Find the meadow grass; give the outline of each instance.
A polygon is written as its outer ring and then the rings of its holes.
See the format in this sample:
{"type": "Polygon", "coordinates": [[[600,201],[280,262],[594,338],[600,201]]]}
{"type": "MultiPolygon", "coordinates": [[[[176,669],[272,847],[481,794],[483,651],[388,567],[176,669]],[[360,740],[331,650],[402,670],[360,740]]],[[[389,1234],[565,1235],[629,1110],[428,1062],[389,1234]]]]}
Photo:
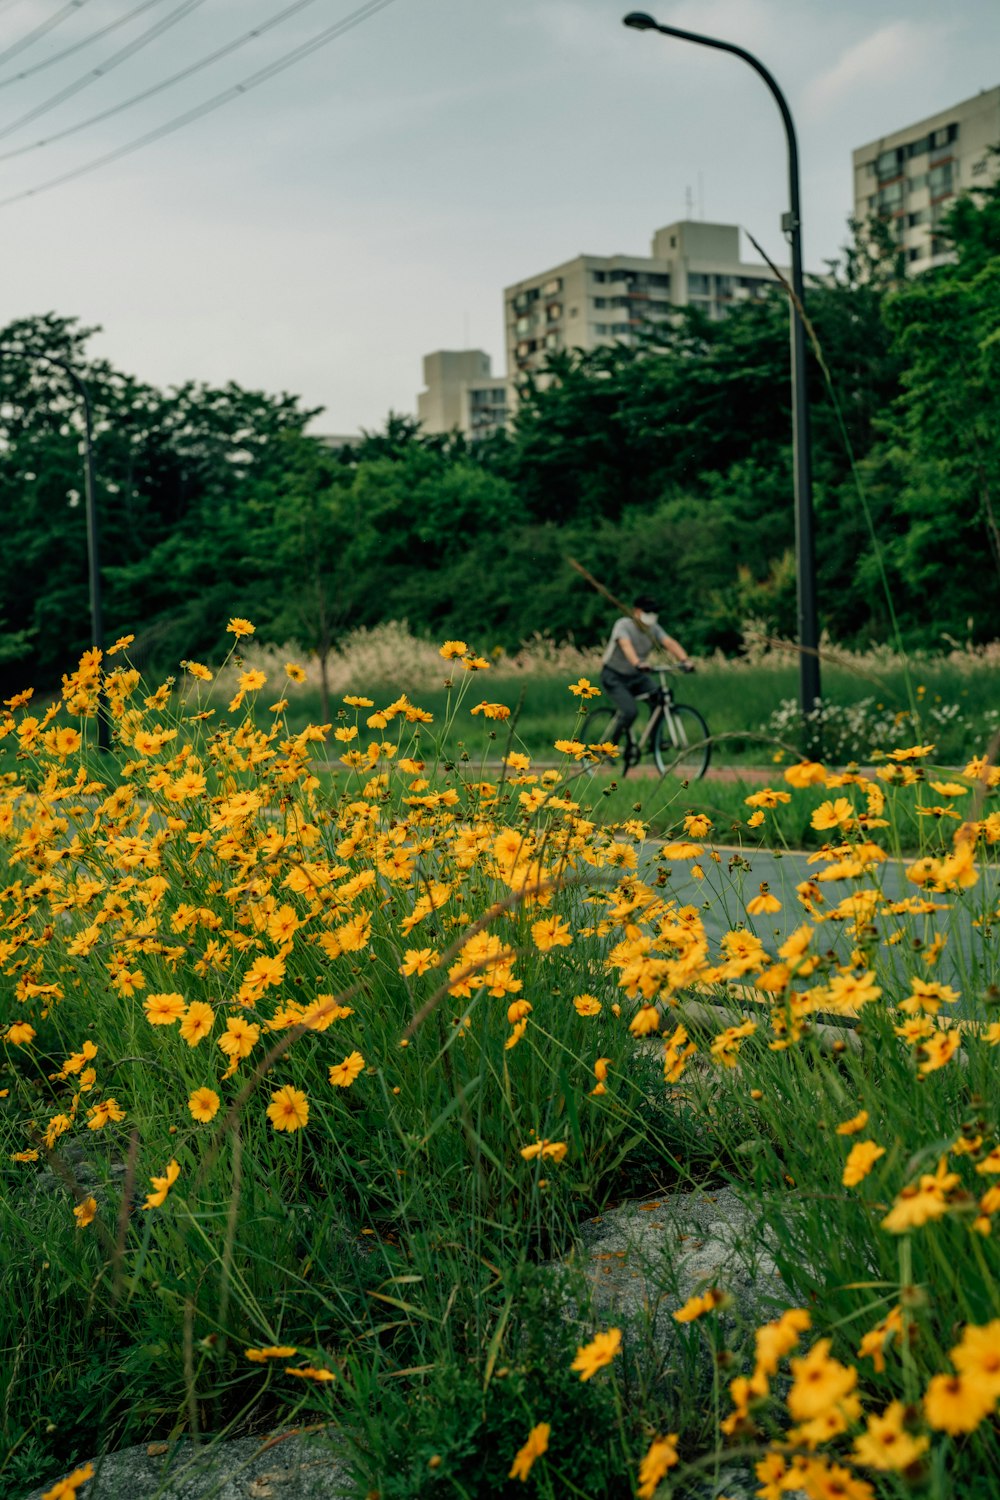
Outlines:
{"type": "MultiPolygon", "coordinates": [[[[768,787],[711,787],[712,815],[669,781],[618,787],[585,749],[542,747],[547,770],[504,738],[512,705],[500,673],[460,671],[468,653],[452,648],[446,697],[354,692],[327,728],[292,714],[292,692],[247,661],[224,669],[225,712],[206,668],[191,670],[184,705],[119,660],[87,654],[44,715],[16,696],[0,725],[0,958],[4,985],[0,1111],[4,1221],[0,1364],[5,1371],[0,1483],[12,1497],[55,1479],[102,1447],[331,1422],[350,1439],[359,1494],[607,1496],[707,1495],[724,1459],[754,1472],[764,1500],[796,1488],[814,1498],[976,1495],[1000,1466],[1000,1284],[992,1235],[1000,1205],[996,913],[983,895],[1000,834],[995,772],[983,757],[949,771],[920,740],[905,740],[864,772],[784,761],[768,787]],[[587,1312],[586,1285],[554,1267],[575,1249],[580,1220],[633,1196],[727,1182],[748,1199],[787,1289],[787,1306],[746,1334],[726,1316],[726,1286],[710,1287],[678,1312],[675,1379],[587,1312]],[[818,844],[814,879],[796,893],[802,921],[780,949],[761,938],[774,895],[743,893],[721,944],[708,940],[699,909],[672,898],[670,868],[703,866],[706,900],[715,901],[714,842],[754,848],[808,836],[818,844]],[[975,949],[975,983],[961,996],[935,976],[940,949],[961,923],[975,949]],[[910,848],[905,899],[882,894],[885,855],[910,848]],[[115,734],[106,758],[88,750],[102,702],[115,734]],[[642,857],[654,818],[666,835],[655,876],[642,857]],[[849,1026],[833,1044],[817,1018],[849,1026]]],[[[558,710],[556,738],[571,739],[574,707],[558,710]]],[[[252,626],[230,622],[241,647],[252,626]]]]}

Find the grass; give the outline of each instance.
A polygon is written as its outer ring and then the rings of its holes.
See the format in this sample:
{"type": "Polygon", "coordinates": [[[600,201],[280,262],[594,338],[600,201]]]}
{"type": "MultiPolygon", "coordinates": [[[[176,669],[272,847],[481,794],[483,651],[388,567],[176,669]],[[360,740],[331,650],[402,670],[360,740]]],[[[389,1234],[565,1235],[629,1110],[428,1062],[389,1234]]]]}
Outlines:
{"type": "MultiPolygon", "coordinates": [[[[951,778],[911,739],[875,772],[773,771],[779,800],[753,829],[740,785],[619,784],[568,757],[548,772],[514,760],[502,779],[491,770],[506,722],[469,713],[483,697],[512,706],[499,677],[457,672],[450,698],[372,691],[381,722],[364,705],[333,721],[342,737],[306,727],[307,697],[272,715],[269,693],[205,720],[112,659],[102,684],[116,739],[107,759],[87,753],[101,684],[97,661],[84,658],[47,721],[17,701],[3,723],[0,837],[2,1278],[19,1293],[0,1304],[0,1485],[13,1498],[106,1448],[184,1434],[215,1440],[285,1424],[334,1423],[351,1438],[359,1494],[390,1496],[653,1495],[658,1470],[683,1494],[703,1494],[705,1477],[733,1462],[816,1496],[978,1495],[1000,1465],[996,1418],[1000,1285],[989,1246],[999,1207],[998,973],[985,878],[1000,837],[988,767],[951,778]],[[651,1350],[600,1325],[554,1263],[574,1253],[581,1220],[629,1196],[723,1182],[745,1196],[767,1232],[795,1313],[754,1337],[726,1318],[722,1287],[675,1326],[686,1380],[665,1378],[651,1350]],[[719,901],[712,842],[782,845],[808,838],[826,850],[815,866],[825,904],[804,893],[794,939],[773,949],[755,887],[735,895],[721,946],[672,895],[670,866],[704,863],[706,901],[719,901]],[[961,920],[975,954],[960,1028],[946,1018],[959,1001],[935,977],[936,952],[961,920]],[[881,894],[881,853],[913,849],[906,900],[881,894]],[[670,835],[657,875],[639,873],[650,827],[670,835]],[[815,1018],[850,1019],[858,1045],[830,1047],[815,1018]],[[958,812],[920,817],[939,798],[958,812]]],[[[567,736],[565,677],[517,725],[567,736]]]]}

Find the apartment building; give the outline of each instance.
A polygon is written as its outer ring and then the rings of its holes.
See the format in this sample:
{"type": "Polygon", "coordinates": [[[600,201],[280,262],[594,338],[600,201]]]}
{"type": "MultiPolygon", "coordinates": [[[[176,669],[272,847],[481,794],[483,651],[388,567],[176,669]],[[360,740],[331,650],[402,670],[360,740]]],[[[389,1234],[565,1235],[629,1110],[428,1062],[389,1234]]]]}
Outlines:
{"type": "Polygon", "coordinates": [[[477,440],[504,428],[507,419],[506,380],[492,375],[490,356],[481,350],[440,350],[425,356],[423,362],[424,390],[417,397],[418,418],[425,432],[436,435],[458,430],[471,440],[477,440]]]}
{"type": "Polygon", "coordinates": [[[767,265],[741,262],[738,226],[682,220],[654,232],[650,257],[580,255],[558,266],[515,283],[504,290],[505,336],[508,379],[516,390],[517,381],[540,366],[550,352],[576,348],[586,350],[613,343],[631,341],[642,326],[669,318],[678,306],[700,307],[711,319],[722,318],[733,302],[764,294],[775,278],[767,265]]]}
{"type": "Polygon", "coordinates": [[[978,186],[987,187],[1000,178],[1000,157],[990,154],[990,148],[1000,146],[1000,87],[996,87],[852,151],[855,217],[863,221],[876,214],[890,220],[909,269],[919,272],[947,260],[948,249],[937,230],[957,195],[978,186]]]}

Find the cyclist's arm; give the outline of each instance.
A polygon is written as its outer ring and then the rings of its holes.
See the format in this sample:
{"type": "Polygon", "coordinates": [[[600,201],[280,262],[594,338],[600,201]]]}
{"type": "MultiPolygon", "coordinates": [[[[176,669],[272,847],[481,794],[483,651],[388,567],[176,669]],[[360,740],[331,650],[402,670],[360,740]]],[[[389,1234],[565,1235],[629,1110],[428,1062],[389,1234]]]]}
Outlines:
{"type": "Polygon", "coordinates": [[[617,644],[632,668],[636,670],[642,670],[642,664],[633,644],[627,635],[623,635],[618,638],[617,644]]]}
{"type": "Polygon", "coordinates": [[[660,644],[665,649],[683,666],[693,666],[692,662],[684,648],[675,639],[664,632],[661,637],[660,644]]]}

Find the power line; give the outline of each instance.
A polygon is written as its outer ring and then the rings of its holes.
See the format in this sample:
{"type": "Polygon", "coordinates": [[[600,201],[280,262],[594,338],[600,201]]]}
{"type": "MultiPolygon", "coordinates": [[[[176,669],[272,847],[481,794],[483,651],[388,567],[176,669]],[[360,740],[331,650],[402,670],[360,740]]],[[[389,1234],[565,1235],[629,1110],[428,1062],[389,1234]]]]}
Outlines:
{"type": "Polygon", "coordinates": [[[366,0],[365,4],[340,21],[241,82],[130,142],[91,161],[31,188],[0,199],[0,208],[40,194],[122,158],[204,116],[273,77],[354,28],[389,6],[395,0],[366,0]]]}
{"type": "MultiPolygon", "coordinates": [[[[142,3],[129,12],[62,50],[16,74],[0,79],[0,89],[22,81],[62,61],[89,46],[158,4],[163,4],[165,0],[142,0],[142,3]]],[[[20,3],[20,0],[8,0],[8,3],[20,3]]],[[[0,11],[3,7],[3,0],[0,0],[0,11]]]]}
{"type": "Polygon", "coordinates": [[[41,37],[47,34],[57,26],[73,12],[82,8],[89,0],[69,0],[63,8],[24,36],[20,41],[0,53],[0,63],[5,62],[11,57],[24,50],[41,37]]]}
{"type": "Polygon", "coordinates": [[[184,0],[176,9],[152,25],[100,65],[62,89],[0,130],[0,138],[3,138],[64,102],[94,81],[104,76],[202,5],[205,0],[184,0]]]}
{"type": "MultiPolygon", "coordinates": [[[[270,30],[297,12],[316,2],[316,0],[295,0],[292,4],[249,31],[156,84],[121,102],[48,136],[25,145],[13,148],[0,154],[0,162],[15,158],[67,138],[93,125],[100,123],[169,88],[242,48],[246,44],[270,30]]],[[[204,0],[185,0],[188,5],[201,4],[204,0]]],[[[6,136],[15,126],[0,131],[0,136],[6,136]]]]}

